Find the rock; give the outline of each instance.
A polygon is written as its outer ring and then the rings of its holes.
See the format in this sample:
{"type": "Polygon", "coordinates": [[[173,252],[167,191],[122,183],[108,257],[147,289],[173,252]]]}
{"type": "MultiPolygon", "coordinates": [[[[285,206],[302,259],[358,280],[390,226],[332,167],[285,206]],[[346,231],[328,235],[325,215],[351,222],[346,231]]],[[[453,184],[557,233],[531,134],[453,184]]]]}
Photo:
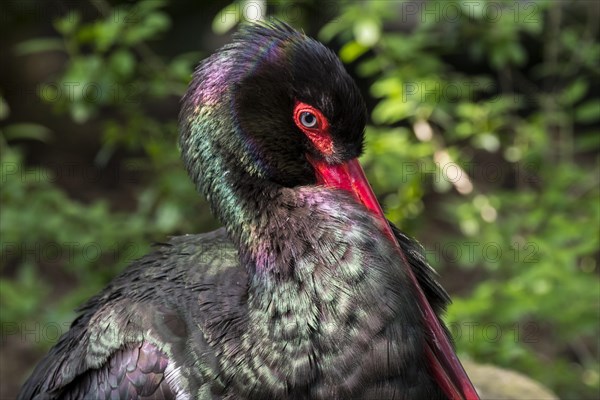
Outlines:
{"type": "Polygon", "coordinates": [[[482,400],[558,400],[558,397],[545,387],[520,373],[487,364],[479,364],[467,360],[462,362],[466,371],[478,392],[482,400]]]}

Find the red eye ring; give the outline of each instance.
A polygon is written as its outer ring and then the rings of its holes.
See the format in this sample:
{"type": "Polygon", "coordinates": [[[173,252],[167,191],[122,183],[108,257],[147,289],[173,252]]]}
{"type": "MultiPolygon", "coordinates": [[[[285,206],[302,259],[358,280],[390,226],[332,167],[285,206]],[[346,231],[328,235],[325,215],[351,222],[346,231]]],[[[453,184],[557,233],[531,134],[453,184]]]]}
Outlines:
{"type": "Polygon", "coordinates": [[[294,108],[294,122],[301,130],[305,131],[306,129],[324,131],[328,128],[328,124],[327,120],[321,112],[316,108],[308,104],[303,102],[297,101],[294,108]],[[316,123],[312,126],[306,126],[303,122],[303,117],[306,113],[310,114],[316,118],[316,123]]]}
{"type": "Polygon", "coordinates": [[[331,155],[333,152],[333,143],[329,133],[329,124],[327,118],[316,108],[304,102],[296,101],[293,113],[295,124],[308,138],[321,153],[325,155],[331,155]],[[315,119],[314,121],[310,120],[311,115],[315,119]]]}

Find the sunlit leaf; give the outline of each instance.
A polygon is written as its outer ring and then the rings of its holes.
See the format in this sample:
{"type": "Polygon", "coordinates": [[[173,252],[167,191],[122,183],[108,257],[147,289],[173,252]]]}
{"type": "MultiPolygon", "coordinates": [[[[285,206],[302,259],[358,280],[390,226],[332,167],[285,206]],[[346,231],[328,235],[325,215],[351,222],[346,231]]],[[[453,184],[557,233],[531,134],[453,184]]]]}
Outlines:
{"type": "Polygon", "coordinates": [[[368,48],[361,44],[353,41],[354,42],[349,42],[344,45],[339,52],[341,60],[347,63],[351,63],[352,62],[366,52],[368,48]]]}

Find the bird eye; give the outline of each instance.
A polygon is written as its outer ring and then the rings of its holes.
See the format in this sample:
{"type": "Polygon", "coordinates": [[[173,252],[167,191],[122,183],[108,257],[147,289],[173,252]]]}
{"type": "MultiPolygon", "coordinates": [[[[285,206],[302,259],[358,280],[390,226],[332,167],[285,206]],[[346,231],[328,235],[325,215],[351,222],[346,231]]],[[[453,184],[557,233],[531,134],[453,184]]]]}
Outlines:
{"type": "Polygon", "coordinates": [[[301,113],[300,117],[300,121],[303,126],[307,128],[314,128],[317,124],[317,117],[313,114],[310,112],[305,111],[301,113]]]}

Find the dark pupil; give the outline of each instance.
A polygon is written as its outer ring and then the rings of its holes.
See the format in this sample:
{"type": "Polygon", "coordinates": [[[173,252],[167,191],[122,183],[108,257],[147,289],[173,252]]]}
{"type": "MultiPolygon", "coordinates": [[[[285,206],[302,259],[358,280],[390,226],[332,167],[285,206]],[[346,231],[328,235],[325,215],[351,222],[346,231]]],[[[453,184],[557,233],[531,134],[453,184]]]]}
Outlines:
{"type": "Polygon", "coordinates": [[[310,126],[309,127],[314,125],[316,118],[313,114],[306,112],[302,114],[301,122],[306,126],[310,126]]]}

